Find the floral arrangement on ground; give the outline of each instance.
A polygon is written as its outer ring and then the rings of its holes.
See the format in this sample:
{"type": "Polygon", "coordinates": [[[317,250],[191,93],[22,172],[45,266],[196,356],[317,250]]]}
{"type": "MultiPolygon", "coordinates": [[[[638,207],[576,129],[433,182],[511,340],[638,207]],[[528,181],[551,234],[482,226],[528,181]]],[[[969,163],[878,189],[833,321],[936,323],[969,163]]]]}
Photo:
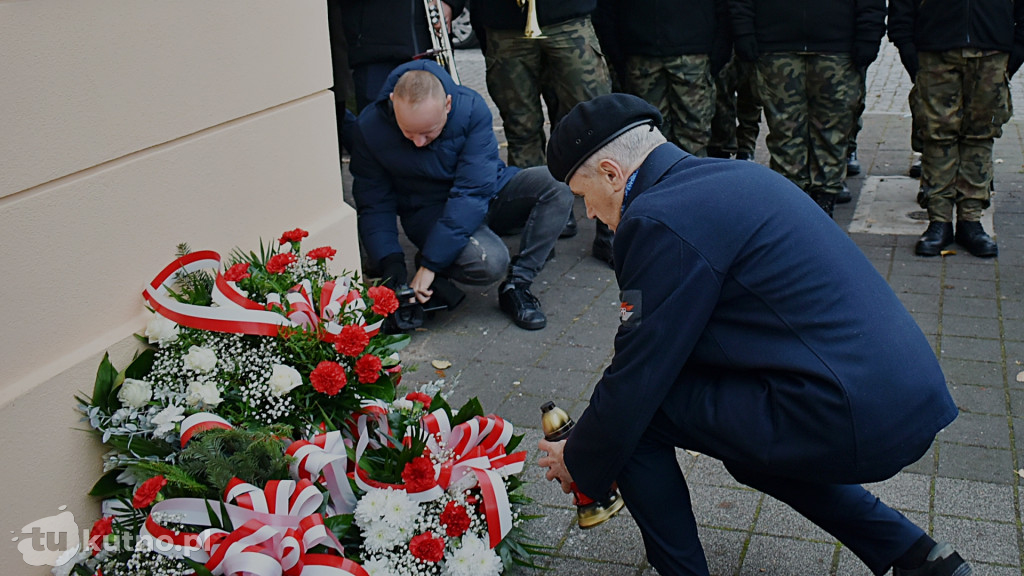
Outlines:
{"type": "Polygon", "coordinates": [[[499,574],[513,563],[532,565],[531,556],[545,551],[525,537],[520,507],[528,501],[518,477],[526,459],[510,422],[485,413],[476,399],[453,411],[435,382],[403,395],[399,390],[403,370],[398,353],[408,342],[408,335],[385,335],[381,325],[400,305],[389,287],[363,285],[355,275],[334,276],[327,267],[337,252],[329,245],[302,252],[303,229],[291,230],[257,253],[235,250],[223,264],[218,253],[178,246],[178,257],[146,287],[143,296],[154,314],[140,339],[146,346],[120,371],[104,356],[90,396],[78,398],[78,410],[107,448],[102,475],[89,493],[102,500],[103,516],[93,525],[87,547],[53,572],[86,576],[219,574],[314,576],[469,575],[499,574]]]}

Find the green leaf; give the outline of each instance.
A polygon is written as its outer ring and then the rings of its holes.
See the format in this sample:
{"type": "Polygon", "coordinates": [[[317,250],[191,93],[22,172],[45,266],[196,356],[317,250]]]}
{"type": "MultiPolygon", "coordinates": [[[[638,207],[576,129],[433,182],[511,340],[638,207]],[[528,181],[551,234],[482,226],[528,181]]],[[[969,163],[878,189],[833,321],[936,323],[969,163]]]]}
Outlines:
{"type": "Polygon", "coordinates": [[[97,372],[92,398],[92,404],[101,408],[104,412],[111,413],[121,406],[118,400],[117,406],[111,406],[110,401],[110,395],[118,375],[117,371],[109,360],[109,354],[105,353],[97,372]]]}
{"type": "Polygon", "coordinates": [[[213,576],[213,574],[210,570],[205,567],[205,565],[189,558],[185,557],[184,561],[194,570],[195,576],[213,576]]]}
{"type": "Polygon", "coordinates": [[[514,434],[510,440],[506,447],[506,452],[511,453],[517,448],[526,435],[522,434],[514,434]]]}
{"type": "Polygon", "coordinates": [[[131,486],[119,483],[116,479],[121,474],[121,469],[115,469],[109,471],[100,477],[89,492],[89,495],[103,499],[112,498],[119,495],[131,494],[131,486]]]}
{"type": "Polygon", "coordinates": [[[151,371],[156,351],[150,347],[138,354],[124,371],[125,377],[135,379],[144,380],[151,371]]]}
{"type": "Polygon", "coordinates": [[[175,451],[171,445],[161,441],[153,441],[140,436],[131,437],[121,436],[112,436],[108,439],[107,443],[125,454],[130,454],[140,457],[156,456],[162,458],[169,455],[175,451]]]}
{"type": "Polygon", "coordinates": [[[217,529],[224,529],[220,518],[213,509],[210,505],[210,500],[205,500],[204,503],[207,509],[211,527],[217,529]]]}
{"type": "Polygon", "coordinates": [[[353,514],[342,514],[325,517],[323,518],[325,526],[332,531],[336,537],[340,540],[344,539],[350,528],[352,527],[354,516],[353,514]]]}
{"type": "Polygon", "coordinates": [[[484,416],[484,412],[481,404],[477,398],[473,397],[466,402],[458,411],[454,416],[452,424],[454,426],[470,420],[477,416],[484,416]]]}

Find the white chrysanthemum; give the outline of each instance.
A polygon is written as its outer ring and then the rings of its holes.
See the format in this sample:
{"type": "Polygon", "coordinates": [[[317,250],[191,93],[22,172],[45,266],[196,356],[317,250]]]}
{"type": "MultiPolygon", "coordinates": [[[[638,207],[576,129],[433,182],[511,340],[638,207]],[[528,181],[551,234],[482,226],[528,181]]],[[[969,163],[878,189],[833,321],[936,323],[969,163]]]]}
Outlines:
{"type": "Polygon", "coordinates": [[[363,563],[362,567],[368,572],[370,576],[399,576],[385,559],[373,558],[363,563]]]}
{"type": "Polygon", "coordinates": [[[382,517],[383,521],[393,528],[399,528],[411,526],[415,521],[420,512],[419,505],[410,499],[405,491],[399,490],[388,490],[386,494],[386,499],[382,517]]]}
{"type": "Polygon", "coordinates": [[[382,519],[387,503],[388,490],[370,489],[358,502],[354,511],[355,520],[359,526],[365,530],[382,519]]]}
{"type": "Polygon", "coordinates": [[[392,527],[383,522],[375,522],[363,530],[364,544],[368,551],[384,551],[393,548],[402,542],[399,531],[394,530],[392,527]]]}
{"type": "Polygon", "coordinates": [[[462,536],[460,547],[447,555],[445,565],[445,574],[449,576],[469,576],[496,575],[500,574],[503,567],[500,557],[483,540],[469,534],[462,536]]]}

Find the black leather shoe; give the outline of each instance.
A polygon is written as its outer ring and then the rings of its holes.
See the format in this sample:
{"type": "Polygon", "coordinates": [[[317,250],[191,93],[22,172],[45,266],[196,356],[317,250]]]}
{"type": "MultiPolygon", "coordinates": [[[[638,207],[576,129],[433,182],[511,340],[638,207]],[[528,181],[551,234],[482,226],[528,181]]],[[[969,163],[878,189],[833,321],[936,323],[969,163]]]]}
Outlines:
{"type": "Polygon", "coordinates": [[[578,232],[578,225],[573,211],[570,211],[567,222],[559,235],[560,239],[570,238],[576,236],[578,232]]]}
{"type": "Polygon", "coordinates": [[[835,204],[844,204],[848,203],[852,201],[852,195],[846,181],[844,181],[842,190],[836,195],[835,204]]]}
{"type": "Polygon", "coordinates": [[[506,280],[499,288],[499,305],[502,311],[511,318],[516,325],[527,330],[538,330],[546,327],[546,318],[537,299],[530,291],[529,285],[506,280]]]}
{"type": "Polygon", "coordinates": [[[912,569],[905,569],[894,567],[892,572],[893,576],[971,576],[973,572],[971,565],[964,560],[948,543],[937,543],[929,553],[926,560],[920,567],[912,569]]]}
{"type": "Polygon", "coordinates": [[[913,178],[920,178],[922,174],[922,161],[920,155],[913,160],[913,161],[908,172],[908,175],[913,178]]]}
{"type": "Polygon", "coordinates": [[[606,263],[609,267],[614,268],[614,260],[613,251],[611,243],[605,240],[596,238],[592,246],[592,253],[593,257],[606,263]]]}
{"type": "Polygon", "coordinates": [[[940,254],[943,249],[954,241],[953,227],[952,223],[946,222],[930,222],[929,226],[919,239],[915,247],[915,254],[922,256],[935,256],[940,254]]]}
{"type": "Polygon", "coordinates": [[[998,248],[996,243],[984,230],[981,222],[958,221],[956,226],[955,241],[961,246],[967,249],[972,255],[982,258],[989,258],[998,256],[998,248]]]}
{"type": "Polygon", "coordinates": [[[861,173],[862,169],[861,165],[858,159],[857,152],[853,150],[849,155],[847,159],[847,176],[853,176],[857,175],[861,173]]]}

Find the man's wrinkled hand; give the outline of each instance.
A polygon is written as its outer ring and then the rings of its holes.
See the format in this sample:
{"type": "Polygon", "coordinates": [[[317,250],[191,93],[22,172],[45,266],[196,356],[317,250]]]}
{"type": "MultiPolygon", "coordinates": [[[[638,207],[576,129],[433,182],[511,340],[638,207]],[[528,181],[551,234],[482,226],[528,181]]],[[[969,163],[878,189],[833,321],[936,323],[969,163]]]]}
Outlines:
{"type": "Polygon", "coordinates": [[[410,283],[410,287],[414,291],[416,300],[421,304],[425,304],[430,298],[433,292],[430,287],[434,280],[435,276],[435,272],[426,268],[421,266],[416,273],[413,279],[410,283]]]}
{"type": "Polygon", "coordinates": [[[547,480],[558,480],[564,493],[570,493],[573,480],[564,463],[563,454],[565,440],[557,442],[550,442],[543,439],[538,442],[538,448],[542,451],[546,452],[547,456],[541,457],[538,461],[538,465],[542,467],[548,468],[546,475],[547,480]]]}

